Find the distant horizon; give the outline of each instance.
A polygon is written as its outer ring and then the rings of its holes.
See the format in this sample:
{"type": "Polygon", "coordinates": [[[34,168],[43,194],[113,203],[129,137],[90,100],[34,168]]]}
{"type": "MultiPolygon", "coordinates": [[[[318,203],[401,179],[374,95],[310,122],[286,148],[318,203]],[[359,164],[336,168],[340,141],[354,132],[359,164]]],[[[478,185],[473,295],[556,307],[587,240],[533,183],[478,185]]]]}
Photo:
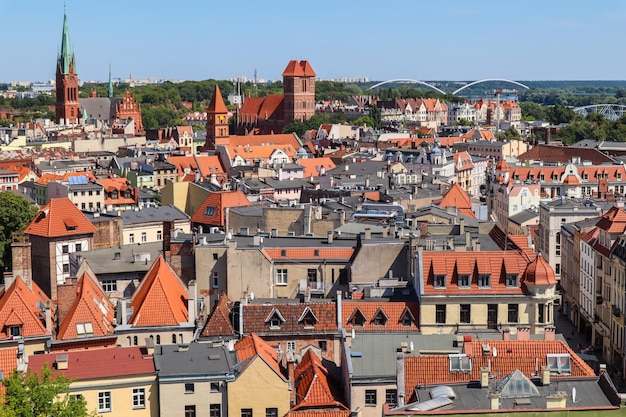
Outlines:
{"type": "MultiPolygon", "coordinates": [[[[277,0],[269,6],[246,0],[239,0],[236,9],[231,4],[193,1],[184,4],[169,2],[156,5],[142,1],[111,0],[105,4],[68,0],[66,6],[71,45],[75,53],[78,73],[82,80],[107,80],[109,64],[115,78],[188,80],[225,80],[240,77],[278,80],[289,60],[308,59],[320,80],[353,77],[363,77],[381,81],[400,78],[409,78],[424,81],[474,81],[487,78],[500,78],[518,81],[623,81],[626,77],[626,54],[619,53],[619,43],[606,41],[621,38],[626,20],[626,2],[603,2],[592,4],[578,0],[555,2],[532,0],[523,3],[488,0],[473,2],[446,0],[439,2],[401,2],[381,7],[379,2],[363,0],[357,4],[320,0],[312,7],[295,9],[288,0],[277,0]]],[[[61,1],[40,2],[34,7],[31,3],[4,1],[0,36],[8,40],[3,49],[4,65],[0,66],[0,82],[29,81],[46,81],[54,78],[57,53],[60,47],[64,7],[61,1]]]]}

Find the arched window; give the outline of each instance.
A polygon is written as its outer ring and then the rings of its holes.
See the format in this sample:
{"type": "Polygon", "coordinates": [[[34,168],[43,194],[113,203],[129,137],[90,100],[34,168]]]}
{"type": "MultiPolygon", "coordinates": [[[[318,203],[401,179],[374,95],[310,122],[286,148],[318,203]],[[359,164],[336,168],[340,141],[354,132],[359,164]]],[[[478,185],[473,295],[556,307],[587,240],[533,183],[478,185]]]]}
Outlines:
{"type": "Polygon", "coordinates": [[[175,344],[176,344],[177,341],[176,334],[172,334],[172,343],[175,344]]]}

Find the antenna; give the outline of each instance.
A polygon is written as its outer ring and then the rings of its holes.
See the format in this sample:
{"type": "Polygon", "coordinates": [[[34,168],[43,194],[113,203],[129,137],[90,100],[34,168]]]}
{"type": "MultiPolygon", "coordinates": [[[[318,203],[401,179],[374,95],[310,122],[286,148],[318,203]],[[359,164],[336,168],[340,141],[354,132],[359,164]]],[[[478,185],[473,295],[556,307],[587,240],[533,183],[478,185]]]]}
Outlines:
{"type": "Polygon", "coordinates": [[[250,296],[249,297],[251,301],[254,300],[254,292],[250,292],[250,296]]]}

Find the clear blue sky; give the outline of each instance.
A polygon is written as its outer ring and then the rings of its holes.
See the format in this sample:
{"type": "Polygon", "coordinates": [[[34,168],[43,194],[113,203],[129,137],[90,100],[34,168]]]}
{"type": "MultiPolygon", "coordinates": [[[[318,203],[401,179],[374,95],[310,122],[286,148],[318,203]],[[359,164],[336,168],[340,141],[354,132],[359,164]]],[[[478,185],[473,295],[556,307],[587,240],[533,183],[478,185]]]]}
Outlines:
{"type": "MultiPolygon", "coordinates": [[[[365,76],[375,80],[406,78],[428,81],[439,80],[475,80],[485,78],[506,78],[516,80],[626,80],[626,53],[622,44],[626,31],[626,1],[534,0],[432,0],[381,1],[315,0],[311,2],[274,0],[264,2],[243,0],[238,1],[194,0],[180,1],[110,0],[99,2],[91,0],[66,0],[71,42],[75,51],[79,76],[82,80],[107,79],[109,62],[115,77],[199,80],[211,78],[222,79],[243,75],[252,78],[256,68],[259,78],[278,79],[290,59],[309,59],[319,79],[349,76],[365,76]]],[[[63,0],[0,0],[2,52],[0,56],[0,82],[19,80],[45,80],[54,78],[56,54],[60,46],[63,14],[63,0]]]]}

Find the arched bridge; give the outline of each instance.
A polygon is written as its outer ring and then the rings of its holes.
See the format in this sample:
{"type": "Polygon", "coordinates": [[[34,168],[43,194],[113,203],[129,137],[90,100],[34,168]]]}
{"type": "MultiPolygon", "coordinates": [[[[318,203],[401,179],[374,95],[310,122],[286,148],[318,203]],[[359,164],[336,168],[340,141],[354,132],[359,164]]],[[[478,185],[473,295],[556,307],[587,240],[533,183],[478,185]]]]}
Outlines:
{"type": "Polygon", "coordinates": [[[590,113],[598,113],[604,116],[605,118],[613,121],[618,119],[626,113],[626,106],[622,105],[612,104],[598,104],[596,105],[591,105],[579,107],[573,109],[574,112],[583,116],[586,116],[590,113]]]}
{"type": "MultiPolygon", "coordinates": [[[[370,87],[369,90],[374,89],[386,84],[397,83],[407,83],[420,84],[431,88],[443,94],[449,94],[441,89],[423,81],[416,80],[410,79],[392,79],[394,80],[389,80],[378,83],[370,87]]],[[[451,94],[456,95],[465,89],[474,85],[486,82],[505,82],[514,84],[526,89],[531,88],[519,82],[511,80],[499,78],[489,78],[475,81],[465,85],[451,93],[451,94]]]]}

